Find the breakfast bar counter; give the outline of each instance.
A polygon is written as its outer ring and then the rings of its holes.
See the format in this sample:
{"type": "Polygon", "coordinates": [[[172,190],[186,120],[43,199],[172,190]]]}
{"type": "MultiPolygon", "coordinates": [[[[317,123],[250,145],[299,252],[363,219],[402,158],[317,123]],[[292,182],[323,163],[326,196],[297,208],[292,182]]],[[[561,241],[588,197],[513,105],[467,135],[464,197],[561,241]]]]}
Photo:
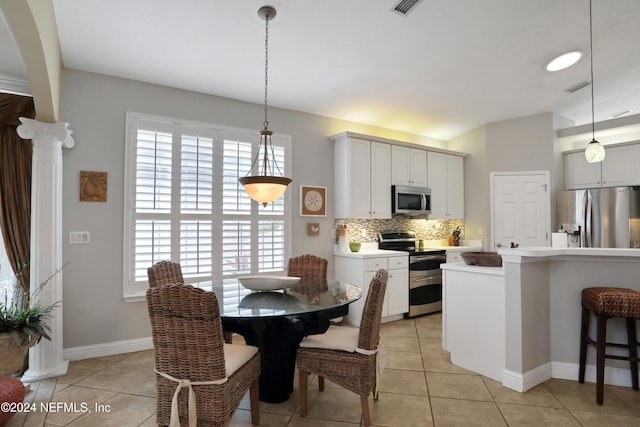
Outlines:
{"type": "MultiPolygon", "coordinates": [[[[523,392],[550,378],[578,380],[581,289],[598,286],[631,288],[640,292],[640,250],[632,249],[531,247],[499,250],[503,263],[502,267],[471,266],[461,263],[443,264],[443,345],[451,354],[452,363],[493,378],[509,388],[523,392]]],[[[626,386],[631,386],[628,362],[606,360],[605,383],[626,386]]],[[[609,326],[608,341],[626,343],[626,333],[623,319],[612,319],[609,326]]],[[[586,382],[595,382],[595,349],[590,348],[587,358],[586,382]]],[[[595,336],[595,322],[591,322],[591,335],[595,336]]]]}

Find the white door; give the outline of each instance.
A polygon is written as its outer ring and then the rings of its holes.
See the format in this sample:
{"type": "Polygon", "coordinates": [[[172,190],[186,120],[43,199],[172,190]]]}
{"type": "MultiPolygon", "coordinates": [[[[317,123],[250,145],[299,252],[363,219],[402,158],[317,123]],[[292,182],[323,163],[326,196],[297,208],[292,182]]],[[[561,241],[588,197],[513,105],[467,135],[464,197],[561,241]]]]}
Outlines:
{"type": "MultiPolygon", "coordinates": [[[[370,199],[371,203],[371,218],[384,219],[392,219],[391,204],[391,146],[385,143],[371,142],[371,171],[370,187],[371,193],[370,199]]],[[[357,188],[353,191],[364,191],[357,188]]]]}
{"type": "Polygon", "coordinates": [[[550,246],[550,199],[549,184],[550,176],[548,171],[540,172],[491,172],[492,244],[494,250],[511,247],[512,243],[521,247],[550,246]]]}
{"type": "Polygon", "coordinates": [[[447,171],[446,154],[434,152],[428,152],[428,185],[431,191],[431,213],[428,219],[448,219],[447,184],[447,171]]]}
{"type": "Polygon", "coordinates": [[[446,161],[447,169],[447,195],[448,219],[464,219],[464,165],[462,157],[447,155],[446,161]]]}
{"type": "Polygon", "coordinates": [[[371,183],[370,178],[371,171],[370,156],[370,141],[353,138],[349,138],[348,146],[349,168],[348,172],[349,176],[349,204],[348,217],[352,218],[367,219],[371,217],[371,194],[370,187],[371,183]]]}
{"type": "Polygon", "coordinates": [[[385,299],[386,305],[386,314],[390,316],[398,314],[402,314],[408,312],[409,306],[409,291],[406,285],[409,283],[408,270],[406,267],[403,269],[390,269],[385,299]]]}

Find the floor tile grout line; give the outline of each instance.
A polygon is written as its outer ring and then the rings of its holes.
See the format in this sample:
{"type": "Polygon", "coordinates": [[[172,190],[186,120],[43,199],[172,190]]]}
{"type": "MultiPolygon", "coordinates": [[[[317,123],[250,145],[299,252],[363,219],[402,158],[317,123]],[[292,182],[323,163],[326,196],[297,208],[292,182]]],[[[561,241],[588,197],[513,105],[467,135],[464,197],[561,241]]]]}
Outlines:
{"type": "MultiPolygon", "coordinates": [[[[481,402],[491,402],[498,410],[504,422],[508,425],[507,418],[508,412],[502,412],[501,405],[510,405],[525,408],[561,409],[569,413],[571,418],[578,425],[583,425],[576,414],[584,412],[601,415],[609,413],[596,410],[597,408],[586,407],[581,409],[571,409],[566,405],[571,403],[563,393],[557,394],[557,392],[566,389],[554,387],[554,383],[542,383],[544,391],[553,397],[558,406],[534,405],[518,402],[498,401],[502,393],[491,394],[490,384],[493,388],[493,383],[489,382],[490,378],[471,372],[440,372],[430,371],[428,366],[432,366],[424,356],[430,354],[436,355],[449,354],[445,352],[434,352],[424,351],[420,343],[421,339],[426,340],[436,340],[436,338],[418,336],[419,327],[415,319],[404,320],[412,326],[402,325],[398,330],[406,332],[412,328],[416,333],[416,337],[405,337],[418,339],[422,370],[427,392],[426,396],[422,395],[412,395],[425,398],[428,403],[431,419],[434,425],[438,425],[434,417],[434,408],[432,404],[434,399],[440,399],[481,402]],[[481,401],[470,399],[432,396],[430,391],[428,377],[431,373],[449,376],[453,375],[480,376],[483,384],[488,391],[491,401],[481,401]],[[556,394],[551,390],[556,389],[556,394]]],[[[96,390],[113,393],[117,396],[124,396],[128,395],[146,398],[155,398],[151,396],[117,390],[111,390],[83,385],[77,383],[106,369],[112,368],[131,359],[132,355],[94,371],[87,376],[70,383],[60,382],[56,379],[48,383],[42,382],[37,382],[32,385],[32,401],[43,401],[52,399],[58,387],[63,386],[67,388],[71,386],[91,390],[96,390]],[[51,393],[48,399],[36,398],[41,397],[43,392],[45,397],[51,393]]],[[[636,402],[633,397],[629,398],[625,392],[615,393],[620,389],[604,385],[627,407],[634,406],[636,402]]],[[[296,405],[291,413],[263,412],[284,416],[281,420],[286,420],[285,426],[292,426],[300,405],[296,405]]],[[[20,426],[30,425],[37,419],[33,418],[30,423],[27,416],[20,420],[20,426]]],[[[421,372],[411,369],[401,369],[392,367],[386,369],[410,372],[421,372]]],[[[635,420],[639,417],[620,412],[619,415],[635,420]]],[[[405,393],[387,391],[380,394],[406,395],[405,393]]],[[[156,416],[155,412],[138,426],[140,426],[156,416]]],[[[441,363],[437,358],[432,358],[433,363],[441,363]]],[[[418,353],[398,350],[389,350],[406,353],[418,353]]],[[[358,424],[362,426],[362,418],[358,424]]],[[[127,369],[126,364],[121,369],[127,369]]],[[[248,410],[242,409],[243,413],[248,410]]],[[[376,425],[375,420],[372,425],[376,425]]]]}

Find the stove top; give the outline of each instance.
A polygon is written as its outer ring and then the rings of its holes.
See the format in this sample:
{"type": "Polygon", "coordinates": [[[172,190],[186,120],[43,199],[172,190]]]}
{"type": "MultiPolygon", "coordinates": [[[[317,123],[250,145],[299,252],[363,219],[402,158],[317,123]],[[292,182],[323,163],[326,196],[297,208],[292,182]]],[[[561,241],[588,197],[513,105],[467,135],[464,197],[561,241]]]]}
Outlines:
{"type": "Polygon", "coordinates": [[[413,256],[431,254],[445,254],[446,250],[434,249],[419,249],[417,242],[416,233],[412,231],[390,231],[386,232],[378,233],[378,249],[403,251],[408,252],[413,256]]]}

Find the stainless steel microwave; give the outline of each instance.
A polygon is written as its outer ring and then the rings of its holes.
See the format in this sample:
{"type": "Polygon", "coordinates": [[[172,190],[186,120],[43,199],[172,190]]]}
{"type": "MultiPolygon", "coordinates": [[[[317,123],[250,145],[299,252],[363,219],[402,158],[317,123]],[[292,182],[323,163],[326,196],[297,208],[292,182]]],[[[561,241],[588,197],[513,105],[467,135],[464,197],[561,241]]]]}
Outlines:
{"type": "Polygon", "coordinates": [[[392,185],[392,214],[417,215],[426,215],[431,213],[431,190],[426,188],[392,185]]]}

